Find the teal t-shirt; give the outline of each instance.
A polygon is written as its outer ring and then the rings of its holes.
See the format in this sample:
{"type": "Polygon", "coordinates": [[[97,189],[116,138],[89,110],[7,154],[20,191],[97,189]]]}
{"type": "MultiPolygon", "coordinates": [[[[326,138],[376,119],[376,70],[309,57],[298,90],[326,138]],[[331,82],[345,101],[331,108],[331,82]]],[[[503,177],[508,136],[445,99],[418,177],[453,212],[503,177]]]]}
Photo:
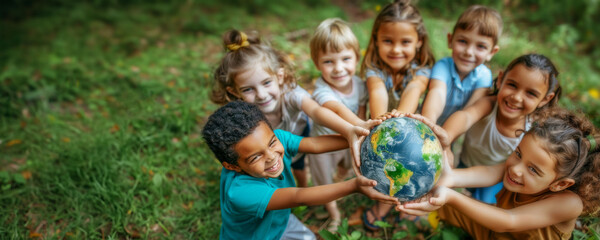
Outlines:
{"type": "Polygon", "coordinates": [[[280,239],[287,226],[288,219],[291,213],[291,209],[286,209],[267,211],[265,210],[275,190],[279,188],[295,187],[295,183],[290,166],[292,157],[297,154],[299,145],[302,137],[293,134],[284,130],[276,129],[274,133],[284,147],[284,168],[280,178],[257,178],[223,168],[221,173],[220,188],[220,200],[222,223],[220,234],[220,239],[280,239]]]}

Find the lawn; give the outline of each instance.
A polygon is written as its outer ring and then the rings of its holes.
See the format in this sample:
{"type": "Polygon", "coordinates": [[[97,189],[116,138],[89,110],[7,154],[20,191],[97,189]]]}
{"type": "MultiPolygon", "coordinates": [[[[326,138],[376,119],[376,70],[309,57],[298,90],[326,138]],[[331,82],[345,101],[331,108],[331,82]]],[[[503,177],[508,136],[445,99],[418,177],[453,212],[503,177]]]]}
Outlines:
{"type": "MultiPolygon", "coordinates": [[[[387,1],[339,1],[307,0],[297,1],[233,0],[211,1],[121,1],[113,0],[81,1],[56,0],[50,1],[27,1],[10,0],[0,3],[2,37],[0,41],[0,200],[0,239],[217,239],[220,229],[219,188],[220,165],[205,145],[199,133],[206,119],[218,106],[210,102],[208,97],[213,85],[212,72],[225,51],[220,36],[231,27],[246,31],[256,30],[275,47],[285,52],[295,63],[300,86],[310,89],[318,73],[310,60],[308,42],[314,28],[325,18],[338,17],[349,20],[364,50],[376,11],[387,1]]],[[[529,51],[548,55],[558,67],[564,92],[560,104],[566,108],[582,111],[600,127],[600,48],[594,40],[597,36],[598,7],[595,1],[544,5],[545,1],[482,1],[501,10],[505,23],[504,33],[500,41],[501,50],[489,64],[495,75],[514,58],[529,51]],[[562,18],[547,17],[564,10],[562,18]]],[[[336,233],[323,233],[322,237],[375,238],[425,237],[433,239],[459,239],[462,231],[446,226],[419,230],[410,222],[396,222],[394,216],[390,216],[386,230],[374,235],[367,233],[352,215],[357,209],[373,204],[366,197],[355,194],[339,201],[350,225],[336,233]]],[[[466,0],[443,3],[423,0],[418,3],[431,38],[436,59],[449,55],[445,38],[459,13],[475,0],[466,0]]],[[[316,217],[325,211],[320,207],[299,207],[292,211],[315,231],[325,229],[327,221],[316,217]]],[[[599,239],[600,220],[596,218],[581,218],[580,225],[574,234],[575,239],[599,239]]]]}

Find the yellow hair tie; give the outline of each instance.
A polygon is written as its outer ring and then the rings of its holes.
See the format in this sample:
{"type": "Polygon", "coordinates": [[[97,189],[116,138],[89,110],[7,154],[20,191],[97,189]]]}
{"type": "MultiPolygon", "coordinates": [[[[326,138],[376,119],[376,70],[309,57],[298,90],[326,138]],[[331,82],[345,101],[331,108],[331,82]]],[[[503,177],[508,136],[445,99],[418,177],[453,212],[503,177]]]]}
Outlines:
{"type": "Polygon", "coordinates": [[[235,51],[242,47],[246,47],[249,46],[249,42],[247,40],[247,36],[242,31],[241,33],[242,43],[240,44],[232,43],[234,44],[228,44],[227,47],[230,51],[235,51]]]}

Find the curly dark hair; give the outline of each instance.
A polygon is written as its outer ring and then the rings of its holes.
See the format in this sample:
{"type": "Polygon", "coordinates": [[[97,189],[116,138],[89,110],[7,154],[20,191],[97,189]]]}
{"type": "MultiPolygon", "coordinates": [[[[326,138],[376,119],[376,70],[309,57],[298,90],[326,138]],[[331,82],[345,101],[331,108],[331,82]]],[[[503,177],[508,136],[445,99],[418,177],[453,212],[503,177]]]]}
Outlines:
{"type": "Polygon", "coordinates": [[[556,169],[559,176],[570,178],[575,180],[575,184],[568,188],[579,195],[584,205],[584,215],[598,216],[600,208],[600,169],[600,148],[594,143],[600,141],[600,137],[595,127],[588,119],[584,117],[564,109],[554,107],[543,110],[536,114],[539,120],[534,124],[529,132],[533,134],[537,137],[545,140],[544,146],[549,153],[556,159],[557,163],[556,169]]]}
{"type": "Polygon", "coordinates": [[[241,101],[231,101],[214,112],[209,118],[202,131],[203,138],[212,151],[220,162],[226,162],[237,166],[238,153],[233,149],[235,145],[244,138],[253,132],[260,122],[264,122],[271,127],[264,115],[256,105],[241,101]]]}

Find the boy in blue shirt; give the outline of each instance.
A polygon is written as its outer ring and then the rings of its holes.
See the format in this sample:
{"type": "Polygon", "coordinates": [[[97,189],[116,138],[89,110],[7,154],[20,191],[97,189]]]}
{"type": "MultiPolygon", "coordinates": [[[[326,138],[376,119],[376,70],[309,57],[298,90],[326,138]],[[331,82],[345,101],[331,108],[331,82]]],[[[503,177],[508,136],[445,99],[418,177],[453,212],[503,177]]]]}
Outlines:
{"type": "Polygon", "coordinates": [[[360,192],[372,198],[389,203],[398,204],[397,199],[380,193],[373,189],[377,182],[361,176],[344,182],[307,188],[296,188],[290,168],[291,159],[297,152],[318,153],[343,149],[349,147],[346,139],[338,135],[330,135],[304,138],[279,129],[273,131],[266,118],[257,106],[241,101],[236,101],[226,104],[211,115],[202,132],[205,141],[223,166],[220,183],[220,199],[222,222],[220,239],[284,239],[288,238],[315,239],[315,235],[292,214],[290,208],[303,205],[321,205],[355,192],[360,192]]]}
{"type": "Polygon", "coordinates": [[[434,65],[430,78],[429,91],[423,104],[422,115],[437,123],[440,127],[451,114],[473,103],[480,98],[486,95],[489,88],[492,84],[492,72],[483,63],[490,60],[499,51],[498,39],[501,34],[503,25],[502,19],[496,10],[480,5],[474,5],[462,13],[454,27],[453,33],[448,35],[448,45],[452,52],[452,56],[440,60],[434,65]]]}

